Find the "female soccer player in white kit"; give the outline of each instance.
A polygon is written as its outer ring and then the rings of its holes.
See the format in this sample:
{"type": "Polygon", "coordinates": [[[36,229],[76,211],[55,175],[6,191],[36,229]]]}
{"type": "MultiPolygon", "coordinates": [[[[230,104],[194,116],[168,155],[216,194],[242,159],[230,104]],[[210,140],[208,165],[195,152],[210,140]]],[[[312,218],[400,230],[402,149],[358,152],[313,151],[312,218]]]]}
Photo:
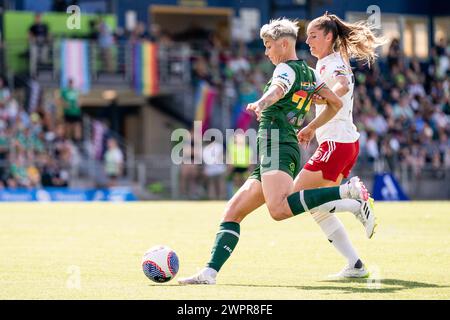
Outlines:
{"type": "MultiPolygon", "coordinates": [[[[357,159],[359,151],[359,135],[352,119],[354,78],[349,62],[350,58],[367,61],[368,65],[376,59],[375,48],[382,44],[382,39],[375,36],[368,25],[361,23],[350,24],[340,20],[336,15],[326,14],[315,19],[308,25],[306,42],[310,48],[311,54],[317,58],[316,71],[329,88],[342,100],[343,106],[333,119],[315,131],[311,131],[309,137],[299,136],[300,143],[306,144],[316,135],[319,146],[313,155],[307,162],[294,181],[295,190],[300,190],[321,187],[328,187],[341,184],[343,178],[348,176],[357,159]]],[[[348,211],[352,212],[363,224],[368,238],[372,237],[376,225],[373,209],[373,198],[366,201],[347,199],[330,202],[310,210],[314,219],[319,225],[329,240],[342,255],[347,258],[348,264],[342,271],[334,276],[340,278],[367,277],[368,272],[352,245],[343,225],[334,213],[348,211]]],[[[314,100],[316,107],[316,117],[323,111],[326,101],[317,96],[314,100]]]]}

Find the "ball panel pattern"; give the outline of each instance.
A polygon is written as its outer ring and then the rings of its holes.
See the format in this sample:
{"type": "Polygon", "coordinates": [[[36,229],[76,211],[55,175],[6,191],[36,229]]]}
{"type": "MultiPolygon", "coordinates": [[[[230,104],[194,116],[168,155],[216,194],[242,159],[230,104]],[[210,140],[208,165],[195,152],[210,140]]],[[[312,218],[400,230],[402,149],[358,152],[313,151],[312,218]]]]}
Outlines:
{"type": "Polygon", "coordinates": [[[176,275],[179,269],[179,261],[177,256],[175,252],[174,251],[170,251],[167,257],[167,263],[170,273],[174,276],[176,275]]]}
{"type": "Polygon", "coordinates": [[[165,282],[169,281],[172,277],[173,276],[167,276],[165,272],[163,271],[159,265],[152,261],[148,260],[147,260],[143,262],[142,266],[144,274],[151,280],[155,282],[165,282]]]}

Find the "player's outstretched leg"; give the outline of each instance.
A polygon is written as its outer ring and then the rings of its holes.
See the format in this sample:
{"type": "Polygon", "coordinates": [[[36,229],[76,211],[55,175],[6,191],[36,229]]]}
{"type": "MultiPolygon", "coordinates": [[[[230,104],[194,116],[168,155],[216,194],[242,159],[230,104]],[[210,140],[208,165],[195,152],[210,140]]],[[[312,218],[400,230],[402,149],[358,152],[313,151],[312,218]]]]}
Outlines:
{"type": "MultiPolygon", "coordinates": [[[[362,200],[346,199],[331,201],[314,208],[310,209],[311,216],[318,225],[328,240],[332,245],[347,261],[347,265],[359,269],[365,267],[357,251],[352,243],[346,230],[343,224],[335,213],[340,212],[352,212],[355,216],[360,213],[363,202],[362,200]]],[[[294,190],[299,191],[305,189],[311,189],[315,188],[336,186],[340,185],[344,175],[340,174],[335,181],[324,179],[322,171],[310,171],[306,169],[302,169],[295,179],[294,184],[294,190]]],[[[366,274],[359,273],[363,276],[366,274]]]]}
{"type": "Polygon", "coordinates": [[[265,201],[262,191],[261,182],[255,179],[249,179],[244,184],[228,203],[224,213],[224,216],[215,240],[211,253],[210,260],[205,267],[197,273],[190,277],[184,278],[180,278],[178,282],[185,285],[192,284],[215,284],[217,274],[233,252],[238,242],[240,235],[240,222],[250,213],[262,205],[265,201]]]}
{"type": "Polygon", "coordinates": [[[368,200],[369,196],[367,189],[359,178],[360,177],[355,176],[346,183],[339,186],[304,190],[292,194],[288,196],[288,203],[291,210],[294,215],[302,213],[328,202],[343,199],[368,200]]]}

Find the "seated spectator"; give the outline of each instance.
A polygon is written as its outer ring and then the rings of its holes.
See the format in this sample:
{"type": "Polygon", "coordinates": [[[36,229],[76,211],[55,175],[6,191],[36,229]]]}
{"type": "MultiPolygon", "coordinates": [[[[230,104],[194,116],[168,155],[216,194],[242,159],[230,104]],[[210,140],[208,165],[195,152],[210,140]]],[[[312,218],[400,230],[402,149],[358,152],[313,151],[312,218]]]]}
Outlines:
{"type": "Polygon", "coordinates": [[[26,161],[26,157],[24,153],[21,153],[16,156],[11,155],[10,162],[11,163],[10,168],[10,177],[14,179],[19,187],[27,187],[25,188],[31,187],[31,182],[30,182],[27,170],[26,161]]]}
{"type": "Polygon", "coordinates": [[[414,116],[413,110],[412,109],[409,104],[409,99],[407,95],[403,95],[400,99],[399,103],[394,105],[393,109],[395,118],[400,118],[402,117],[406,119],[412,120],[414,116]]]}
{"type": "Polygon", "coordinates": [[[378,141],[377,136],[375,132],[370,132],[368,136],[368,139],[366,143],[366,147],[369,161],[370,162],[372,163],[379,159],[379,154],[378,141]]]}
{"type": "Polygon", "coordinates": [[[118,178],[122,177],[124,169],[124,157],[123,153],[119,147],[116,139],[110,137],[107,141],[107,149],[104,156],[104,161],[105,171],[107,176],[109,180],[109,187],[116,186],[118,178]]]}
{"type": "Polygon", "coordinates": [[[41,182],[43,187],[68,187],[69,183],[69,173],[65,170],[60,167],[55,159],[48,157],[46,163],[43,168],[41,182]]]}
{"type": "Polygon", "coordinates": [[[206,178],[206,185],[208,197],[209,200],[225,199],[225,184],[224,175],[226,171],[226,167],[224,158],[223,145],[215,140],[214,135],[211,139],[211,143],[207,144],[203,149],[203,172],[206,178]]]}
{"type": "Polygon", "coordinates": [[[195,159],[201,159],[202,156],[199,152],[195,147],[194,140],[194,131],[192,128],[190,131],[190,135],[183,140],[183,156],[182,163],[180,167],[180,194],[181,198],[186,199],[193,199],[198,196],[199,182],[201,175],[199,164],[195,164],[195,159]]]}

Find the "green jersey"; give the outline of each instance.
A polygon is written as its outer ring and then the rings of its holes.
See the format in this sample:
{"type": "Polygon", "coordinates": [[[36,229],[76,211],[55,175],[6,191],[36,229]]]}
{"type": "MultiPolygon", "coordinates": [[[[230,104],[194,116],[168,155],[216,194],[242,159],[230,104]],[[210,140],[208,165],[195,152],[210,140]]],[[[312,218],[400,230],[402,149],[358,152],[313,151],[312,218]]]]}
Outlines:
{"type": "Polygon", "coordinates": [[[67,105],[64,110],[64,114],[74,116],[80,116],[81,114],[81,110],[78,104],[78,91],[74,89],[69,88],[65,88],[61,90],[61,95],[63,99],[67,104],[67,105]]]}
{"type": "Polygon", "coordinates": [[[324,84],[319,78],[314,69],[308,67],[305,61],[301,60],[290,60],[286,62],[278,64],[275,69],[272,77],[264,88],[265,93],[271,85],[278,85],[283,89],[284,95],[279,101],[265,109],[261,114],[261,118],[258,133],[258,137],[270,140],[271,136],[270,130],[279,129],[279,143],[298,143],[295,129],[299,129],[302,124],[305,116],[310,109],[313,93],[318,91],[324,84]]]}

